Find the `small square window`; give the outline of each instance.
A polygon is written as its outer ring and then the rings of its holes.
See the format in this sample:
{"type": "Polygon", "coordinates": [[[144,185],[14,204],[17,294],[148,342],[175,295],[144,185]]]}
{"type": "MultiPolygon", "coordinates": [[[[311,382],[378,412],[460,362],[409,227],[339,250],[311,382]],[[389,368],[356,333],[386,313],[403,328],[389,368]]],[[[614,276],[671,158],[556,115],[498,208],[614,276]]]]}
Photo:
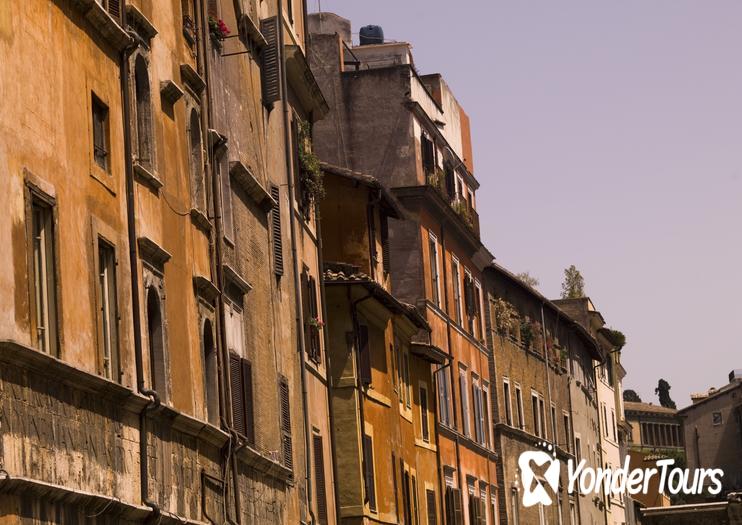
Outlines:
{"type": "Polygon", "coordinates": [[[718,426],[723,424],[723,420],[722,413],[720,412],[713,412],[712,415],[712,422],[713,426],[718,426]]]}
{"type": "Polygon", "coordinates": [[[108,148],[108,139],[107,135],[108,129],[108,107],[104,104],[93,94],[92,101],[93,146],[94,150],[94,157],[96,164],[104,170],[108,170],[108,159],[109,155],[108,148]]]}

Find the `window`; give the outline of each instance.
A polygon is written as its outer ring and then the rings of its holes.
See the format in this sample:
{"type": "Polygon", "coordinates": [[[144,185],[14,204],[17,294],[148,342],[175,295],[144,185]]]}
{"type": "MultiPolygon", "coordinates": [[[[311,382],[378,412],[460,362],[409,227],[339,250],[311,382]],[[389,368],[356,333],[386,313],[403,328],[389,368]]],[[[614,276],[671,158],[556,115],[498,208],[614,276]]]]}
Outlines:
{"type": "Polygon", "coordinates": [[[410,380],[409,350],[405,349],[404,352],[404,384],[403,388],[405,389],[406,393],[406,403],[407,409],[411,407],[412,388],[410,380]]]}
{"type": "Polygon", "coordinates": [[[513,422],[512,414],[511,397],[510,384],[508,379],[504,377],[503,382],[503,399],[505,415],[505,419],[507,424],[512,426],[513,422]]]}
{"type": "Polygon", "coordinates": [[[462,431],[467,437],[471,437],[471,433],[469,413],[468,383],[466,369],[460,367],[459,372],[461,405],[462,423],[462,431]]]}
{"type": "Polygon", "coordinates": [[[435,169],[434,146],[432,141],[423,133],[420,138],[421,142],[421,153],[423,169],[426,175],[430,175],[434,173],[435,169]]]}
{"type": "Polygon", "coordinates": [[[580,462],[582,458],[581,443],[581,439],[578,435],[575,438],[575,457],[578,463],[580,462]]]}
{"type": "Polygon", "coordinates": [[[712,425],[714,426],[718,426],[723,424],[723,418],[722,413],[717,411],[712,413],[712,425]]]}
{"type": "Polygon", "coordinates": [[[490,408],[489,387],[488,383],[484,382],[482,384],[482,394],[483,416],[483,439],[482,444],[485,446],[491,446],[489,436],[491,435],[490,416],[490,408]]]}
{"type": "Polygon", "coordinates": [[[427,521],[427,525],[437,525],[436,502],[435,491],[430,489],[426,489],[426,499],[427,521]]]}
{"type": "Polygon", "coordinates": [[[516,383],[515,387],[516,405],[518,420],[518,426],[521,430],[525,430],[525,424],[523,402],[521,389],[516,383]]]}
{"type": "Polygon", "coordinates": [[[557,413],[556,406],[552,403],[550,408],[551,424],[551,439],[556,445],[558,442],[557,419],[557,413]]]}
{"type": "Polygon", "coordinates": [[[223,148],[216,159],[217,176],[219,177],[221,193],[223,233],[224,237],[232,243],[234,243],[234,219],[232,201],[231,178],[228,163],[228,156],[223,148]]]}
{"type": "Polygon", "coordinates": [[[304,322],[304,329],[305,347],[310,359],[316,363],[321,363],[320,331],[320,326],[321,320],[318,311],[318,303],[317,284],[315,278],[307,273],[306,268],[302,273],[302,302],[304,322]]]}
{"type": "Polygon", "coordinates": [[[114,247],[99,238],[98,245],[98,294],[100,311],[98,318],[100,339],[99,346],[101,371],[106,378],[116,381],[120,381],[119,368],[118,341],[118,321],[116,275],[116,260],[114,247]]]}
{"type": "Polygon", "coordinates": [[[531,396],[532,406],[532,410],[533,424],[534,434],[538,437],[542,437],[542,433],[541,420],[539,416],[539,398],[538,394],[533,390],[531,396]]]}
{"type": "Polygon", "coordinates": [[[320,525],[327,525],[328,521],[327,504],[326,484],[324,468],[324,456],[323,441],[321,435],[315,434],[313,436],[314,462],[314,468],[316,492],[317,504],[317,520],[320,525]]]}
{"type": "Polygon", "coordinates": [[[474,322],[476,315],[474,284],[471,274],[468,270],[465,270],[464,275],[464,300],[466,309],[467,323],[467,328],[470,334],[474,335],[474,322]]]}
{"type": "Polygon", "coordinates": [[[371,372],[371,360],[369,344],[369,330],[367,325],[362,324],[358,326],[358,354],[360,373],[360,380],[365,385],[370,385],[372,377],[371,372]]]}
{"type": "Polygon", "coordinates": [[[271,195],[274,202],[271,214],[272,242],[273,252],[274,272],[276,276],[282,277],[284,270],[282,242],[281,223],[280,200],[280,191],[279,186],[271,185],[271,195]]]}
{"type": "Polygon", "coordinates": [[[203,356],[204,384],[207,418],[212,425],[219,426],[219,410],[218,387],[218,371],[217,356],[213,329],[211,321],[208,319],[204,321],[202,333],[203,356]]]}
{"type": "Polygon", "coordinates": [[[429,428],[428,394],[426,386],[420,386],[419,392],[420,398],[421,427],[422,438],[425,442],[429,442],[430,439],[429,428]]]}
{"type": "Polygon", "coordinates": [[[543,397],[539,394],[539,415],[540,421],[541,437],[547,439],[547,431],[545,411],[545,406],[543,397]]]}
{"type": "Polygon", "coordinates": [[[280,423],[280,428],[281,432],[283,463],[288,469],[293,469],[293,455],[291,429],[290,400],[290,392],[288,382],[286,378],[282,377],[279,380],[280,423]]]}
{"type": "Polygon", "coordinates": [[[120,5],[120,0],[96,0],[98,4],[102,6],[111,16],[113,18],[118,22],[120,18],[121,14],[120,5]]]}
{"type": "Polygon", "coordinates": [[[38,197],[33,197],[31,204],[33,266],[33,298],[35,302],[34,322],[35,328],[35,342],[39,351],[58,356],[56,288],[56,270],[53,207],[38,197]]]}
{"type": "Polygon", "coordinates": [[[576,506],[574,502],[570,502],[569,506],[570,508],[570,525],[576,525],[577,521],[576,506]]]}
{"type": "Polygon", "coordinates": [[[232,402],[233,419],[235,430],[247,439],[248,443],[254,444],[255,440],[254,427],[253,402],[252,379],[252,371],[250,362],[236,354],[230,352],[230,379],[232,402]]]}
{"type": "Polygon", "coordinates": [[[601,403],[602,415],[603,424],[604,436],[607,438],[609,435],[608,429],[607,412],[606,405],[605,403],[601,403]]]}
{"type": "Polygon", "coordinates": [[[102,170],[109,170],[108,133],[108,107],[94,95],[92,97],[92,118],[94,159],[96,163],[102,170]]]}
{"type": "Polygon", "coordinates": [[[475,326],[476,334],[472,333],[482,341],[484,334],[484,329],[482,311],[482,294],[481,285],[479,281],[475,279],[474,284],[475,318],[476,316],[475,326]]]}
{"type": "Polygon", "coordinates": [[[449,368],[444,368],[436,371],[436,379],[438,388],[439,404],[439,416],[441,424],[451,427],[450,394],[451,390],[450,377],[448,373],[449,368]]]}
{"type": "Polygon", "coordinates": [[[457,324],[461,325],[463,320],[463,316],[461,292],[461,286],[460,263],[456,257],[452,257],[452,278],[454,302],[455,316],[457,324]]]}
{"type": "Polygon", "coordinates": [[[616,442],[618,441],[617,430],[615,411],[613,408],[611,411],[612,431],[613,440],[616,442]]]}
{"type": "Polygon", "coordinates": [[[462,496],[460,490],[447,483],[445,491],[445,507],[446,516],[445,525],[462,525],[464,522],[463,515],[462,496]]]}
{"type": "Polygon", "coordinates": [[[150,286],[147,290],[146,309],[147,327],[150,373],[150,387],[157,392],[163,402],[167,400],[167,381],[165,349],[163,325],[163,321],[160,298],[154,286],[150,286]]]}
{"type": "Polygon", "coordinates": [[[486,400],[483,395],[483,389],[480,387],[479,378],[472,377],[472,388],[474,408],[475,438],[479,444],[486,446],[486,417],[485,413],[486,409],[486,400]]]}
{"type": "Polygon", "coordinates": [[[369,508],[372,512],[376,512],[377,507],[376,502],[375,484],[373,442],[372,437],[364,433],[363,440],[364,472],[365,472],[365,486],[366,498],[369,508]]]}
{"type": "Polygon", "coordinates": [[[431,286],[431,300],[438,306],[440,306],[440,287],[438,269],[439,257],[437,239],[433,233],[429,233],[429,254],[430,264],[431,286]]]}
{"type": "Polygon", "coordinates": [[[135,80],[136,135],[137,155],[137,161],[147,169],[151,169],[153,164],[152,151],[152,134],[151,101],[150,85],[147,66],[143,57],[139,54],[136,59],[134,76],[135,80]]]}
{"type": "Polygon", "coordinates": [[[565,441],[568,452],[572,453],[572,445],[570,425],[570,417],[567,412],[563,412],[563,423],[565,431],[565,441]]]}
{"type": "Polygon", "coordinates": [[[190,148],[191,190],[192,194],[192,204],[194,208],[202,211],[206,210],[206,191],[204,178],[202,138],[200,116],[196,109],[191,109],[189,117],[189,127],[188,131],[190,148]]]}

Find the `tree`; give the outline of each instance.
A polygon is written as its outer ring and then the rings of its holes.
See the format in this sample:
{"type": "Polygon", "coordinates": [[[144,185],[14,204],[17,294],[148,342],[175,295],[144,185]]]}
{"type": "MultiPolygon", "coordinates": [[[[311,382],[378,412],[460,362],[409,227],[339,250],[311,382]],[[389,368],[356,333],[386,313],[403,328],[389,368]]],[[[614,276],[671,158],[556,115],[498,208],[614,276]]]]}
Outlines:
{"type": "Polygon", "coordinates": [[[655,390],[655,394],[658,395],[661,406],[668,408],[676,409],[676,405],[674,401],[670,398],[669,392],[671,388],[670,384],[664,379],[660,379],[658,382],[658,386],[655,390]]]}
{"type": "Polygon", "coordinates": [[[637,392],[631,389],[630,389],[623,391],[623,399],[624,401],[633,402],[642,402],[641,398],[640,397],[637,392]]]}
{"type": "Polygon", "coordinates": [[[532,288],[538,287],[540,283],[537,278],[532,276],[528,271],[517,273],[516,277],[524,283],[532,288]]]}
{"type": "Polygon", "coordinates": [[[564,299],[572,299],[585,297],[584,284],[584,279],[578,269],[573,264],[570,267],[564,270],[564,280],[562,284],[562,290],[561,297],[564,299]]]}

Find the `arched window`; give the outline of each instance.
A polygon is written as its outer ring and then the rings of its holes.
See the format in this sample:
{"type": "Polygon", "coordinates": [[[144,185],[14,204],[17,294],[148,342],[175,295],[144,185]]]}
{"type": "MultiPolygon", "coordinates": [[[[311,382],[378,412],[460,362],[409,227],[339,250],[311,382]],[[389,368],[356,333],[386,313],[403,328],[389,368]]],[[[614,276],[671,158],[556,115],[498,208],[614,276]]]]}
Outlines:
{"type": "Polygon", "coordinates": [[[214,425],[218,425],[219,419],[218,387],[217,356],[215,346],[211,321],[207,319],[204,323],[203,328],[203,336],[204,379],[205,397],[208,421],[214,425]]]}
{"type": "Polygon", "coordinates": [[[150,86],[146,62],[140,54],[136,59],[135,66],[135,91],[136,113],[137,151],[137,159],[139,163],[147,169],[151,169],[153,164],[152,132],[151,111],[151,97],[150,86]]]}
{"type": "Polygon", "coordinates": [[[150,287],[147,291],[146,311],[147,319],[147,330],[149,350],[150,368],[150,382],[151,388],[157,391],[162,401],[166,401],[167,397],[165,354],[164,343],[163,322],[160,299],[154,287],[150,287]]]}
{"type": "Polygon", "coordinates": [[[190,160],[191,170],[193,204],[195,208],[205,211],[205,187],[203,175],[203,157],[201,128],[199,115],[196,109],[192,109],[190,113],[189,122],[190,160]]]}

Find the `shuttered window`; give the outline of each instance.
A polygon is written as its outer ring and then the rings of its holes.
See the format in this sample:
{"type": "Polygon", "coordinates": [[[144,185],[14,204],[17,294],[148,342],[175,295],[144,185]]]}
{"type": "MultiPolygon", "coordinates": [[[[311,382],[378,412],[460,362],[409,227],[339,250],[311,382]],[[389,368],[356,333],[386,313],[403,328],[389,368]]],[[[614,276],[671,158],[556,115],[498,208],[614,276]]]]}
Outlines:
{"type": "Polygon", "coordinates": [[[427,489],[426,492],[427,521],[428,525],[437,525],[436,505],[435,496],[435,491],[427,489]]]}
{"type": "Polygon", "coordinates": [[[254,444],[255,440],[254,431],[254,413],[252,387],[252,372],[250,362],[235,354],[230,353],[230,379],[233,417],[235,431],[243,435],[250,444],[254,444]]]}
{"type": "Polygon", "coordinates": [[[279,382],[280,421],[282,445],[283,463],[288,469],[293,469],[293,455],[291,429],[290,402],[290,393],[288,383],[285,378],[281,378],[279,382]]]}
{"type": "Polygon", "coordinates": [[[315,478],[317,501],[317,518],[320,525],[325,525],[328,523],[327,510],[326,484],[324,468],[324,459],[323,442],[322,437],[318,435],[313,435],[314,462],[315,478]]]}
{"type": "Polygon", "coordinates": [[[428,407],[428,403],[427,390],[428,389],[421,387],[419,392],[420,396],[421,427],[422,437],[424,441],[429,442],[430,437],[429,432],[428,407]]]}
{"type": "Polygon", "coordinates": [[[381,236],[383,267],[384,272],[390,273],[391,269],[391,262],[389,230],[388,217],[385,215],[381,215],[381,236]]]}
{"type": "Polygon", "coordinates": [[[376,504],[375,483],[374,474],[373,451],[373,443],[372,438],[368,435],[364,433],[363,440],[364,469],[365,477],[366,498],[371,511],[376,511],[376,504]]]}
{"type": "Polygon", "coordinates": [[[282,276],[284,272],[283,252],[281,226],[280,199],[280,191],[279,186],[271,185],[271,193],[274,203],[271,213],[271,222],[273,246],[274,271],[277,276],[282,276]]]}
{"type": "Polygon", "coordinates": [[[98,2],[110,15],[113,18],[118,22],[120,21],[121,13],[121,7],[120,0],[98,0],[98,2]]]}
{"type": "Polygon", "coordinates": [[[261,76],[263,103],[268,107],[272,107],[273,103],[281,98],[279,40],[277,16],[261,20],[260,29],[266,41],[266,45],[262,48],[261,63],[261,76]]]}
{"type": "Polygon", "coordinates": [[[421,150],[422,162],[423,168],[426,174],[431,174],[434,170],[434,147],[432,142],[426,135],[421,135],[421,150]]]}
{"type": "Polygon", "coordinates": [[[445,525],[463,525],[463,515],[461,495],[460,490],[447,485],[445,495],[445,514],[446,518],[445,525]]]}
{"type": "Polygon", "coordinates": [[[371,360],[369,342],[369,337],[368,326],[364,325],[359,325],[358,332],[358,354],[360,373],[360,380],[365,385],[369,385],[371,382],[371,360]]]}

